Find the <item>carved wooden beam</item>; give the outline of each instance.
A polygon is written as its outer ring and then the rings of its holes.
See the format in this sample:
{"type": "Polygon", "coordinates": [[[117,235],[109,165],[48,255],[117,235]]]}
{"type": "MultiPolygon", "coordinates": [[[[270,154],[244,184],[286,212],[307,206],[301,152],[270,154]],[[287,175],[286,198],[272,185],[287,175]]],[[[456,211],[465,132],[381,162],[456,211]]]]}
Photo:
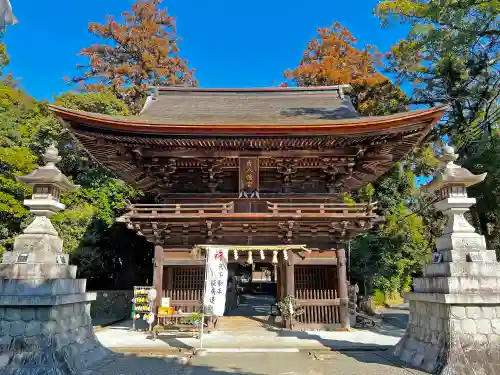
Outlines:
{"type": "Polygon", "coordinates": [[[290,193],[292,184],[292,177],[297,173],[298,169],[299,160],[292,158],[281,158],[276,160],[276,166],[277,170],[282,176],[282,193],[290,193]]]}
{"type": "Polygon", "coordinates": [[[210,190],[210,192],[215,193],[217,188],[221,181],[216,177],[223,172],[224,160],[219,158],[220,159],[214,158],[208,158],[202,160],[201,166],[202,172],[204,172],[207,178],[206,182],[210,190]]]}
{"type": "MultiPolygon", "coordinates": [[[[172,176],[176,171],[177,169],[176,159],[172,158],[168,158],[170,159],[162,160],[160,165],[155,168],[154,174],[157,179],[161,181],[158,184],[159,191],[167,189],[167,190],[171,188],[173,183],[172,176]]],[[[156,159],[151,160],[156,163],[160,163],[160,160],[156,159]]]]}
{"type": "Polygon", "coordinates": [[[321,168],[326,175],[326,185],[329,193],[336,193],[336,184],[338,181],[339,168],[336,165],[338,160],[330,158],[321,158],[321,168]]]}
{"type": "Polygon", "coordinates": [[[282,239],[284,242],[288,243],[292,243],[294,238],[294,232],[298,230],[298,223],[294,221],[288,221],[284,223],[279,223],[278,225],[281,230],[281,234],[278,235],[278,238],[282,239]]]}

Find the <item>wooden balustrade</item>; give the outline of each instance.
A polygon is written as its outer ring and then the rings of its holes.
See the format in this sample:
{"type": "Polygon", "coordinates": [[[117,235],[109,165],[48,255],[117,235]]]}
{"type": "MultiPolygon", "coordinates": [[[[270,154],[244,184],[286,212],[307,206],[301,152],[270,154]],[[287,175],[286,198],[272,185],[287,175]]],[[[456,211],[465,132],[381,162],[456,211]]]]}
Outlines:
{"type": "Polygon", "coordinates": [[[187,204],[136,204],[128,206],[130,210],[129,215],[163,215],[197,214],[214,213],[223,214],[230,213],[234,213],[234,202],[229,202],[225,203],[209,203],[203,204],[199,203],[187,204]]]}
{"type": "MultiPolygon", "coordinates": [[[[376,202],[372,203],[349,204],[345,203],[278,203],[267,201],[267,209],[272,215],[287,214],[318,214],[366,216],[371,215],[376,207],[376,202]]],[[[128,207],[129,211],[126,216],[135,216],[139,215],[154,216],[159,216],[164,215],[168,216],[185,215],[208,214],[230,214],[235,213],[235,206],[234,202],[227,202],[225,203],[191,203],[169,204],[133,204],[128,207]]]]}
{"type": "Polygon", "coordinates": [[[176,308],[176,310],[180,308],[183,312],[190,313],[198,311],[200,306],[200,301],[202,297],[202,290],[197,289],[193,290],[163,290],[163,297],[167,297],[170,298],[170,307],[176,308]]]}
{"type": "Polygon", "coordinates": [[[274,214],[284,214],[291,213],[300,214],[304,213],[311,214],[317,213],[318,214],[353,214],[360,215],[364,214],[369,215],[376,207],[377,202],[369,203],[352,204],[342,203],[275,203],[267,201],[268,209],[274,214]]]}
{"type": "Polygon", "coordinates": [[[297,316],[294,326],[298,328],[302,327],[307,328],[326,328],[329,326],[335,326],[340,324],[340,299],[338,298],[336,290],[326,289],[328,290],[296,290],[295,295],[296,303],[303,308],[304,312],[302,315],[297,316]]]}

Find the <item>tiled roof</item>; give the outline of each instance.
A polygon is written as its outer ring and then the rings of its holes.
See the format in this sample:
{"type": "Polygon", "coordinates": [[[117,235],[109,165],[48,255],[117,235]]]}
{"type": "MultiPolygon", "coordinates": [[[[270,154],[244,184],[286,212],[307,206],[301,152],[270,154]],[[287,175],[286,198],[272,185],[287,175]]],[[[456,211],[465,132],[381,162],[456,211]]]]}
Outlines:
{"type": "Polygon", "coordinates": [[[235,89],[206,89],[177,87],[159,88],[154,96],[149,97],[140,115],[141,118],[173,124],[216,123],[306,123],[310,121],[351,119],[359,117],[351,102],[349,96],[344,94],[342,85],[330,87],[300,88],[235,89]]]}

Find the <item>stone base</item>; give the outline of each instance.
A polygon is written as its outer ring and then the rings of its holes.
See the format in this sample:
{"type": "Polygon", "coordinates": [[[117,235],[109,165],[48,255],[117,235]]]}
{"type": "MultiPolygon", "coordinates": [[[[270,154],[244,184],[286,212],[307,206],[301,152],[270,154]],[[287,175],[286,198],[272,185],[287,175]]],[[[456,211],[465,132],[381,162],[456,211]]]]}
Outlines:
{"type": "Polygon", "coordinates": [[[447,375],[500,375],[500,305],[463,306],[411,300],[410,305],[410,318],[405,335],[395,347],[394,354],[406,363],[434,374],[447,375]]]}
{"type": "Polygon", "coordinates": [[[53,306],[0,306],[0,375],[32,375],[36,374],[65,375],[78,373],[92,364],[103,359],[113,353],[101,345],[94,334],[90,316],[90,302],[79,302],[75,303],[53,306]]]}
{"type": "Polygon", "coordinates": [[[76,279],[77,266],[60,265],[50,264],[0,264],[0,279],[19,280],[44,279],[76,279]]]}

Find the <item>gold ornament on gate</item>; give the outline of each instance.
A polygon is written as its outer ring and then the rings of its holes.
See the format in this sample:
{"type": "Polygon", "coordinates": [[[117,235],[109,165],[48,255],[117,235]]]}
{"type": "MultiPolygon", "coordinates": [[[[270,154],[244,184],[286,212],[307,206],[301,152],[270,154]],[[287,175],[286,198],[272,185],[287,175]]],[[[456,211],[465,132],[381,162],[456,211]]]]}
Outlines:
{"type": "Polygon", "coordinates": [[[252,252],[250,251],[248,251],[248,256],[247,263],[249,264],[253,264],[252,252]]]}
{"type": "Polygon", "coordinates": [[[273,251],[272,264],[278,264],[278,261],[277,256],[278,252],[275,250],[273,251]]]}

